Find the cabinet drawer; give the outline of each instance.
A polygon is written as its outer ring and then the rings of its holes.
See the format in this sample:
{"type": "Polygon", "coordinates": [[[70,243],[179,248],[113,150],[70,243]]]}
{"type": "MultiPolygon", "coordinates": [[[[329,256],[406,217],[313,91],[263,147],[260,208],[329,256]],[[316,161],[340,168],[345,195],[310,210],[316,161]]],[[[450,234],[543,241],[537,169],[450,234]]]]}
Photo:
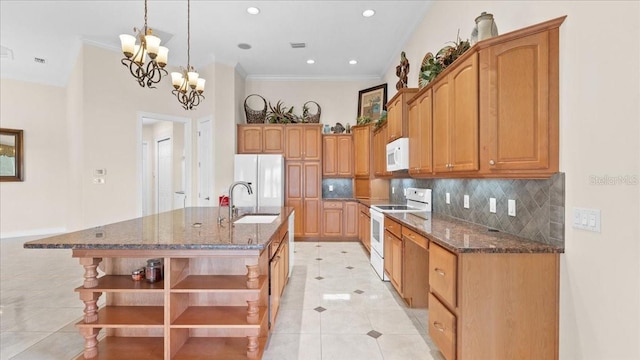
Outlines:
{"type": "Polygon", "coordinates": [[[343,201],[323,201],[323,208],[328,209],[326,208],[333,209],[342,209],[343,207],[343,201]]]}
{"type": "Polygon", "coordinates": [[[431,243],[429,250],[429,284],[432,292],[436,292],[446,302],[452,307],[455,308],[457,304],[456,292],[457,282],[457,256],[434,243],[431,243]]]}
{"type": "Polygon", "coordinates": [[[385,217],[384,223],[385,227],[385,231],[386,230],[390,232],[398,238],[402,238],[402,228],[401,224],[387,217],[385,217]]]}
{"type": "Polygon", "coordinates": [[[428,241],[426,238],[419,234],[411,230],[406,227],[402,227],[402,236],[407,239],[414,242],[415,243],[419,246],[426,250],[428,250],[428,241]]]}
{"type": "Polygon", "coordinates": [[[453,360],[456,356],[456,318],[433,294],[429,294],[429,310],[428,317],[429,335],[438,348],[447,360],[453,360]]]}

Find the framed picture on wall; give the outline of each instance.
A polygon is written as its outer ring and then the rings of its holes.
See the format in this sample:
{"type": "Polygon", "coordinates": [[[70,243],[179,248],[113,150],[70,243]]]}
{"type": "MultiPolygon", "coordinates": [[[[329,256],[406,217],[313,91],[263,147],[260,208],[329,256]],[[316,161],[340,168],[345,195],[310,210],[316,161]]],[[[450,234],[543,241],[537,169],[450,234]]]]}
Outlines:
{"type": "Polygon", "coordinates": [[[386,111],[387,93],[387,83],[383,84],[359,91],[358,104],[358,118],[365,116],[370,118],[374,122],[378,120],[385,109],[386,111]]]}
{"type": "Polygon", "coordinates": [[[23,181],[24,172],[23,169],[23,130],[0,128],[0,181],[23,181]]]}

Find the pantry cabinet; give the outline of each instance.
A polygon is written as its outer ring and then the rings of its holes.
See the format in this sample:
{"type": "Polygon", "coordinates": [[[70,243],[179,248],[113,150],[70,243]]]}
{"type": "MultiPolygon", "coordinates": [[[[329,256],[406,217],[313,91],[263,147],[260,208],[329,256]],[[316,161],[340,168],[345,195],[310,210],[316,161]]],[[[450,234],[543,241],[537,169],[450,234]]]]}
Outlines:
{"type": "Polygon", "coordinates": [[[399,138],[408,136],[408,107],[407,103],[415,94],[419,90],[416,88],[401,88],[387,104],[387,116],[388,130],[386,143],[390,142],[399,138]]]}
{"type": "Polygon", "coordinates": [[[330,135],[322,135],[323,149],[323,177],[339,178],[344,177],[353,177],[354,169],[353,135],[349,134],[339,135],[330,135]]]}
{"type": "Polygon", "coordinates": [[[408,119],[409,153],[409,175],[413,177],[430,176],[432,172],[432,90],[429,88],[422,91],[413,99],[409,102],[408,119]]]}
{"type": "Polygon", "coordinates": [[[559,26],[564,18],[561,18],[540,28],[535,32],[525,36],[512,37],[495,42],[479,51],[480,61],[480,117],[481,121],[480,136],[481,149],[480,154],[480,173],[493,175],[526,174],[549,175],[558,171],[559,122],[558,117],[559,26]]]}
{"type": "Polygon", "coordinates": [[[464,54],[460,61],[438,80],[432,85],[433,97],[433,109],[432,113],[433,129],[433,165],[435,173],[463,172],[477,171],[479,167],[479,157],[478,88],[478,57],[476,52],[464,54]]]}
{"type": "Polygon", "coordinates": [[[295,237],[316,237],[321,235],[321,224],[320,220],[321,202],[321,167],[320,162],[314,161],[309,162],[301,161],[286,161],[286,194],[285,201],[286,205],[294,208],[296,213],[295,220],[295,237]]]}
{"type": "Polygon", "coordinates": [[[284,154],[284,126],[275,124],[260,124],[241,125],[237,125],[237,154],[284,154]]]}

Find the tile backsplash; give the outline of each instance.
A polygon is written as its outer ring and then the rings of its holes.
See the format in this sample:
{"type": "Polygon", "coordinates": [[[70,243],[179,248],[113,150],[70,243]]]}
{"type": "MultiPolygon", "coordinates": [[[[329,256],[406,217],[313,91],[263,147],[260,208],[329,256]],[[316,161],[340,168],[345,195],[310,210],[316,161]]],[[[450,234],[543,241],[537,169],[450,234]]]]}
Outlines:
{"type": "Polygon", "coordinates": [[[322,180],[322,198],[326,199],[337,198],[353,198],[353,183],[352,179],[338,178],[327,178],[322,180]],[[334,191],[330,191],[330,187],[332,187],[334,191]]]}
{"type": "Polygon", "coordinates": [[[539,180],[449,179],[391,179],[390,188],[395,188],[395,194],[390,189],[390,199],[395,202],[405,202],[402,189],[409,187],[432,188],[433,206],[433,212],[440,213],[540,242],[564,245],[565,181],[564,173],[558,173],[548,179],[539,180]],[[507,199],[516,199],[516,217],[507,215],[507,199]],[[496,213],[489,213],[489,201],[491,197],[496,198],[497,206],[496,213]],[[463,198],[465,194],[469,195],[470,205],[467,210],[463,205],[463,198]],[[450,204],[446,204],[445,199],[446,193],[450,193],[450,204]]]}

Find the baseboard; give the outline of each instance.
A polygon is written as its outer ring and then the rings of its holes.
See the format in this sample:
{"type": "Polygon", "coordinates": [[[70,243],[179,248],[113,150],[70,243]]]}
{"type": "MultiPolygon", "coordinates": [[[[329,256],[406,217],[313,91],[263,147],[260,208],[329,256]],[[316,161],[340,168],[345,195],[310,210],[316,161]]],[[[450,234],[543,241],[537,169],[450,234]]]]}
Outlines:
{"type": "Polygon", "coordinates": [[[21,231],[8,232],[4,232],[0,233],[0,240],[3,239],[22,237],[30,236],[53,235],[59,234],[67,232],[67,228],[46,228],[42,229],[38,229],[21,231]]]}

